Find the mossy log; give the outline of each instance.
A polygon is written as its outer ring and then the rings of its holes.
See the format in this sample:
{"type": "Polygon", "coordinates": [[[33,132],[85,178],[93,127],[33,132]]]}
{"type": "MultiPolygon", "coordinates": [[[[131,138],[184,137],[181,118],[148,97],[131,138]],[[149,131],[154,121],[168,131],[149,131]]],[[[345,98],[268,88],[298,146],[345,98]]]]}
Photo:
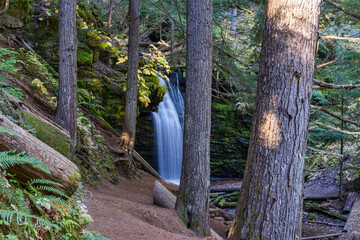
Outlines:
{"type": "Polygon", "coordinates": [[[80,179],[79,169],[75,164],[55,150],[10,121],[2,115],[0,115],[0,126],[3,126],[18,133],[21,137],[16,136],[4,133],[0,134],[0,151],[16,150],[18,152],[27,152],[39,160],[46,164],[52,174],[50,175],[28,165],[17,166],[7,170],[11,173],[15,173],[18,180],[23,183],[29,179],[38,178],[46,178],[60,183],[65,187],[63,188],[58,187],[70,195],[75,191],[80,179]]]}

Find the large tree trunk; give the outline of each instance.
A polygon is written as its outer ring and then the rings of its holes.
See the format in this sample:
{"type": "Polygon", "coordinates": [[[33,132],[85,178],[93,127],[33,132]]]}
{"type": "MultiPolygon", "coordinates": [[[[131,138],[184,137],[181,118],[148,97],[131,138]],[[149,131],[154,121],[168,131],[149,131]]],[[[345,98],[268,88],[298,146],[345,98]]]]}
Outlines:
{"type": "Polygon", "coordinates": [[[129,32],[128,55],[127,84],[126,87],[126,98],[125,115],[124,128],[123,133],[121,137],[124,148],[131,153],[134,146],[136,127],[137,103],[137,77],[138,73],[139,45],[139,32],[140,4],[140,0],[129,0],[129,32]]]}
{"type": "Polygon", "coordinates": [[[229,234],[230,239],[273,239],[286,240],[300,239],[302,208],[303,174],[307,129],[309,117],[310,103],[316,45],[318,37],[318,23],[321,0],[269,0],[266,15],[266,23],[262,46],[259,76],[257,90],[256,108],[253,117],[253,122],[251,138],[244,178],[236,211],[235,219],[229,234]]]}
{"type": "Polygon", "coordinates": [[[211,107],[211,84],[212,62],[212,0],[187,0],[187,66],[186,93],[185,104],[183,158],[180,186],[176,206],[176,212],[185,225],[190,228],[199,236],[210,235],[209,220],[209,209],[210,147],[211,107]]]}
{"type": "Polygon", "coordinates": [[[59,91],[58,102],[55,117],[55,121],[64,128],[69,131],[71,138],[71,148],[74,150],[76,143],[77,117],[77,104],[76,100],[77,78],[77,35],[76,12],[76,0],[60,0],[59,3],[59,91]]]}
{"type": "Polygon", "coordinates": [[[49,179],[61,183],[65,187],[60,189],[71,195],[76,189],[80,176],[79,170],[77,166],[58,152],[24,130],[1,115],[0,116],[0,126],[3,126],[18,133],[21,137],[3,133],[0,134],[0,151],[16,150],[18,152],[27,152],[39,160],[46,164],[52,174],[50,175],[36,168],[34,168],[28,165],[22,165],[8,169],[12,173],[16,173],[16,178],[25,183],[28,179],[41,178],[49,179]]]}

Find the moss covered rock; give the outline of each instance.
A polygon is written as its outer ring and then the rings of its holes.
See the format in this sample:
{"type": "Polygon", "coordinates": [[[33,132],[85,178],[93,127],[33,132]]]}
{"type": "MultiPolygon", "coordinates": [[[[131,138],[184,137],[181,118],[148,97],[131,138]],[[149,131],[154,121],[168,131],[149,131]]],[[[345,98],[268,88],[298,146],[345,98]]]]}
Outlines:
{"type": "Polygon", "coordinates": [[[77,62],[78,66],[92,66],[93,62],[93,51],[85,44],[81,44],[78,46],[77,57],[77,62]]]}
{"type": "Polygon", "coordinates": [[[104,138],[100,134],[96,129],[89,119],[84,116],[80,116],[78,119],[78,128],[80,135],[81,140],[78,146],[76,157],[75,161],[79,168],[83,179],[87,183],[94,185],[98,185],[101,181],[101,176],[111,182],[116,183],[118,182],[118,174],[115,166],[113,163],[113,156],[108,148],[104,138]]]}
{"type": "Polygon", "coordinates": [[[236,109],[229,105],[217,102],[213,102],[212,107],[212,116],[211,139],[211,160],[210,164],[211,170],[211,177],[220,178],[239,178],[243,176],[247,155],[248,144],[250,135],[250,122],[236,109]]]}
{"type": "MultiPolygon", "coordinates": [[[[10,2],[8,11],[3,15],[0,16],[0,25],[4,25],[5,27],[12,28],[20,28],[24,26],[26,21],[26,18],[29,13],[30,9],[30,5],[29,0],[15,0],[10,2]]],[[[0,0],[0,6],[4,6],[5,0],[0,0]]]]}

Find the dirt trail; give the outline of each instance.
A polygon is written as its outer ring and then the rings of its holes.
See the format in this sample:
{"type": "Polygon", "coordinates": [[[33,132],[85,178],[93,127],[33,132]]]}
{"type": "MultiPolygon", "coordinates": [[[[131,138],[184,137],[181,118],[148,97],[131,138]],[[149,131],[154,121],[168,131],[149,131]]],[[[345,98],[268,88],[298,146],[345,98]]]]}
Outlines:
{"type": "Polygon", "coordinates": [[[152,195],[152,191],[155,180],[155,178],[143,172],[140,179],[131,180],[122,178],[120,184],[116,185],[105,183],[97,188],[86,187],[87,195],[84,200],[84,202],[88,208],[89,214],[93,217],[94,221],[87,229],[94,230],[113,240],[172,240],[201,239],[194,236],[193,232],[183,226],[176,215],[175,211],[159,207],[153,204],[152,195]]]}

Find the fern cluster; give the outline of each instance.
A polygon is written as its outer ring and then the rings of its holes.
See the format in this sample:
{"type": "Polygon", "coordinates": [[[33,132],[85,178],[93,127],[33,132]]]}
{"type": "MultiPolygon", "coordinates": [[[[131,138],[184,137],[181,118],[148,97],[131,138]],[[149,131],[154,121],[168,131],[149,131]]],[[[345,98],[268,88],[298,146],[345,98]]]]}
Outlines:
{"type": "MultiPolygon", "coordinates": [[[[6,172],[7,169],[16,165],[27,164],[39,169],[50,174],[50,172],[46,165],[32,156],[26,153],[20,153],[16,154],[15,151],[0,152],[0,239],[31,239],[29,240],[42,239],[106,239],[83,229],[92,219],[86,212],[81,202],[73,200],[78,196],[73,197],[69,197],[57,187],[64,187],[61,184],[47,179],[34,179],[28,180],[26,185],[24,186],[14,179],[12,175],[6,172]]],[[[12,134],[21,137],[20,135],[4,127],[0,127],[0,133],[12,134]]]]}

